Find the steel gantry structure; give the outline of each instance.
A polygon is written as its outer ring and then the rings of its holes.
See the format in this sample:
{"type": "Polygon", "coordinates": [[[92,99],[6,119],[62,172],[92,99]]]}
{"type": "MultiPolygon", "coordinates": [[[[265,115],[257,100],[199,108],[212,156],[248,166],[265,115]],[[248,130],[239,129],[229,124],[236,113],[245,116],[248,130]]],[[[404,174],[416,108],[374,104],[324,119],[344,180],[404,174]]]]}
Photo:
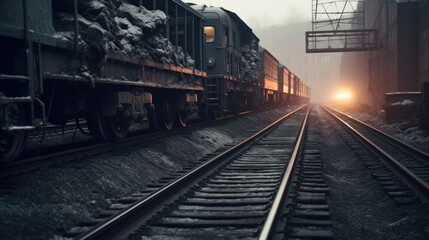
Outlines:
{"type": "Polygon", "coordinates": [[[312,31],[306,32],[306,53],[336,52],[359,51],[366,51],[375,50],[380,47],[377,31],[373,29],[365,29],[365,5],[364,1],[356,0],[312,0],[312,31]]]}

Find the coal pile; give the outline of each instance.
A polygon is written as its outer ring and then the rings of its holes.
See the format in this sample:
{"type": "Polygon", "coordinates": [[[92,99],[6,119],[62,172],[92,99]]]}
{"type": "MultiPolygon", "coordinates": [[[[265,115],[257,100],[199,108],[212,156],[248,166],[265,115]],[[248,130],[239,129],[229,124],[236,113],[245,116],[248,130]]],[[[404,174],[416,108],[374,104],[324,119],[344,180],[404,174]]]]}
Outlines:
{"type": "Polygon", "coordinates": [[[250,45],[245,45],[241,50],[242,57],[241,60],[242,67],[240,73],[241,79],[249,83],[257,83],[259,79],[260,75],[260,63],[261,65],[260,57],[258,53],[258,45],[257,41],[253,40],[250,45]]]}
{"type": "MultiPolygon", "coordinates": [[[[147,60],[151,60],[156,62],[189,68],[194,68],[195,61],[179,47],[176,48],[169,40],[162,35],[165,27],[168,23],[166,14],[159,10],[149,10],[142,6],[139,7],[126,1],[112,0],[78,0],[78,21],[80,38],[79,41],[79,50],[85,57],[102,59],[109,52],[125,54],[147,60]]],[[[58,36],[69,41],[73,42],[74,19],[73,14],[73,0],[53,0],[54,12],[54,25],[58,36]]]]}

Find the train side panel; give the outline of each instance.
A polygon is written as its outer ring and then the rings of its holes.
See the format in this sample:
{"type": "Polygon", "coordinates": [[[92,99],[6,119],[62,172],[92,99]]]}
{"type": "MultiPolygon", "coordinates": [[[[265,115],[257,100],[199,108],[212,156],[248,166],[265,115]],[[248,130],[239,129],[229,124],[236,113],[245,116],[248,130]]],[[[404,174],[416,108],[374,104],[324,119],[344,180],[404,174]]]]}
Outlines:
{"type": "Polygon", "coordinates": [[[289,84],[290,86],[290,72],[288,68],[283,65],[280,65],[279,70],[279,99],[281,104],[285,106],[289,105],[290,103],[289,84]]]}
{"type": "MultiPolygon", "coordinates": [[[[169,14],[166,30],[162,33],[165,38],[171,40],[173,46],[194,58],[195,63],[194,67],[180,67],[143,60],[120,51],[112,53],[87,44],[82,40],[105,36],[108,30],[102,28],[98,23],[87,21],[79,12],[87,2],[78,2],[77,8],[70,7],[67,12],[60,12],[71,4],[56,0],[2,0],[0,4],[0,49],[2,61],[0,68],[0,130],[2,136],[9,135],[7,139],[7,149],[0,151],[0,161],[8,161],[18,156],[26,137],[26,131],[45,126],[47,123],[62,124],[71,119],[87,118],[89,132],[101,139],[107,140],[125,137],[130,124],[138,122],[150,122],[153,127],[171,128],[174,123],[185,126],[188,115],[196,111],[204,89],[203,82],[206,77],[204,60],[203,23],[206,18],[181,1],[166,0],[164,4],[152,5],[153,10],[177,9],[169,14]],[[55,31],[59,20],[67,20],[70,24],[69,29],[59,32],[55,31]]],[[[139,9],[137,5],[127,4],[130,8],[139,9]]]]}
{"type": "Polygon", "coordinates": [[[279,61],[268,51],[260,46],[259,50],[261,57],[262,63],[261,68],[262,66],[261,73],[261,87],[262,85],[261,91],[262,91],[261,95],[265,106],[273,106],[277,104],[279,97],[279,75],[278,71],[279,65],[279,61]]]}

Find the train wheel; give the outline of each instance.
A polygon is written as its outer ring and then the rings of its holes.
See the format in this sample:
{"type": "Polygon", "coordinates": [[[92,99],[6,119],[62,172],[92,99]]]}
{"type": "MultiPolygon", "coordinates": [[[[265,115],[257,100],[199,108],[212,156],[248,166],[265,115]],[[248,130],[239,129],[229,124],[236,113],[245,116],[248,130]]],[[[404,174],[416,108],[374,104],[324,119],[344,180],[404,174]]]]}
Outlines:
{"type": "Polygon", "coordinates": [[[110,139],[108,132],[106,128],[105,118],[101,113],[99,109],[95,110],[89,114],[86,118],[88,129],[91,134],[92,135],[99,140],[104,141],[109,141],[110,139]]]}
{"type": "Polygon", "coordinates": [[[25,145],[27,138],[27,131],[19,130],[21,131],[5,132],[0,132],[0,162],[9,162],[14,160],[19,157],[25,145]]]}
{"type": "Polygon", "coordinates": [[[163,102],[161,106],[161,127],[167,129],[167,130],[171,130],[173,128],[174,120],[174,112],[172,103],[168,100],[167,100],[163,102]]]}
{"type": "MultiPolygon", "coordinates": [[[[19,130],[15,131],[11,131],[7,132],[3,131],[0,131],[0,162],[9,162],[14,160],[19,157],[26,143],[28,132],[24,130],[19,130]]],[[[13,105],[9,106],[9,118],[13,125],[21,125],[25,123],[25,111],[17,105],[13,105]]],[[[0,108],[0,115],[2,114],[0,108]]]]}
{"type": "Polygon", "coordinates": [[[177,113],[176,120],[177,126],[182,127],[186,127],[187,125],[188,119],[188,115],[186,111],[181,111],[177,113]]]}
{"type": "Polygon", "coordinates": [[[105,119],[106,129],[108,134],[109,140],[123,139],[124,138],[127,136],[129,130],[130,124],[126,123],[123,123],[116,121],[116,117],[105,117],[105,119]]]}

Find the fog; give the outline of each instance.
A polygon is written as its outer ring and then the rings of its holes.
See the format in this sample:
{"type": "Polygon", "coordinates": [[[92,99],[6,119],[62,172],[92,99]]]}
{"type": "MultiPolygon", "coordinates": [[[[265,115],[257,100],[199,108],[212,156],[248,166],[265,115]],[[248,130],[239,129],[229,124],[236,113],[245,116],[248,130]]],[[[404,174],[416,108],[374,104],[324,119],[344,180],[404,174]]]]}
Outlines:
{"type": "Polygon", "coordinates": [[[219,6],[237,13],[254,31],[260,39],[260,44],[271,52],[280,62],[286,66],[308,85],[312,90],[312,100],[322,102],[329,100],[335,91],[340,80],[339,70],[342,53],[324,54],[307,54],[305,51],[305,31],[311,31],[311,0],[194,0],[190,2],[198,4],[205,4],[209,6],[219,6]]]}
{"type": "Polygon", "coordinates": [[[186,2],[190,2],[198,4],[205,4],[209,6],[223,7],[236,13],[251,27],[254,29],[258,29],[275,25],[281,25],[298,22],[311,21],[311,0],[185,0],[186,2]]]}

